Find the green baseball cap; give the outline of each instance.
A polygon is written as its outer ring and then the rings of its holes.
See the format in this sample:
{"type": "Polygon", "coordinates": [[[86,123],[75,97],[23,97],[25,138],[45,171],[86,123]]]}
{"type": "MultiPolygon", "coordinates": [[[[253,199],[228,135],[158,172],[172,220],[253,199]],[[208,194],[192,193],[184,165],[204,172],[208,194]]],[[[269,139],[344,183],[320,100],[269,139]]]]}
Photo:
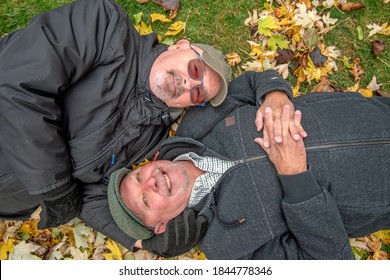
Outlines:
{"type": "Polygon", "coordinates": [[[121,181],[132,171],[126,168],[121,168],[111,174],[108,189],[108,201],[109,207],[111,214],[119,228],[125,233],[129,236],[137,240],[150,238],[154,233],[153,228],[145,226],[142,220],[127,207],[123,201],[120,195],[119,189],[121,181]]]}
{"type": "Polygon", "coordinates": [[[211,105],[215,107],[220,105],[223,102],[227,95],[228,89],[228,85],[230,81],[232,73],[231,68],[226,62],[224,56],[222,52],[209,45],[201,44],[192,44],[198,47],[203,50],[202,57],[204,63],[216,72],[221,78],[221,86],[219,91],[215,97],[210,100],[211,105]]]}

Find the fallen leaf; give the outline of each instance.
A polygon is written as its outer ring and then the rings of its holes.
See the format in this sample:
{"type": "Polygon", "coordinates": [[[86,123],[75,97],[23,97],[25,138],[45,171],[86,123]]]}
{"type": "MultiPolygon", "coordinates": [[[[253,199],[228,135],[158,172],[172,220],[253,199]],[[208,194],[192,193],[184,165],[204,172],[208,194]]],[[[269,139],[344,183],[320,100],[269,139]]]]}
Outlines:
{"type": "Polygon", "coordinates": [[[311,92],[334,92],[335,90],[335,88],[331,83],[326,77],[322,77],[321,80],[322,81],[312,88],[311,92]]]}
{"type": "Polygon", "coordinates": [[[149,1],[150,0],[135,0],[139,3],[145,3],[149,1]]]}
{"type": "Polygon", "coordinates": [[[117,244],[110,239],[109,239],[106,246],[110,251],[110,253],[103,254],[106,260],[122,260],[122,254],[117,244]]]}
{"type": "Polygon", "coordinates": [[[313,51],[309,53],[309,55],[312,60],[314,64],[314,65],[319,66],[323,66],[326,62],[328,59],[328,57],[322,54],[319,47],[317,45],[313,51]]]}
{"type": "Polygon", "coordinates": [[[315,9],[309,10],[307,10],[307,6],[304,4],[297,3],[299,4],[295,5],[299,8],[295,10],[295,14],[292,20],[294,21],[296,25],[301,26],[306,29],[310,29],[314,27],[315,23],[321,19],[320,15],[319,17],[315,9]]]}
{"type": "Polygon", "coordinates": [[[134,25],[135,29],[137,30],[140,35],[147,35],[153,33],[153,30],[151,26],[149,26],[142,21],[141,21],[139,25],[134,25]]]}
{"type": "Polygon", "coordinates": [[[283,64],[281,64],[276,67],[275,68],[276,72],[277,70],[279,74],[285,79],[287,79],[289,74],[289,64],[287,63],[283,64]]]}
{"type": "Polygon", "coordinates": [[[14,251],[14,245],[11,238],[8,238],[6,242],[0,242],[0,260],[7,260],[8,256],[8,253],[12,254],[14,251]]]}
{"type": "Polygon", "coordinates": [[[88,247],[88,238],[90,234],[92,234],[91,228],[90,228],[86,226],[82,223],[78,223],[73,229],[75,244],[76,248],[84,248],[88,247]]]}
{"type": "Polygon", "coordinates": [[[364,74],[364,71],[359,64],[359,60],[360,59],[356,58],[353,65],[352,70],[350,71],[352,74],[354,78],[355,82],[359,80],[361,75],[364,74]]]}
{"type": "Polygon", "coordinates": [[[384,245],[390,245],[390,230],[380,230],[382,231],[378,231],[372,234],[377,238],[380,239],[384,245]]]}
{"type": "Polygon", "coordinates": [[[318,35],[317,35],[315,30],[314,29],[310,29],[304,33],[303,38],[302,38],[305,44],[308,49],[312,49],[313,47],[317,46],[318,42],[318,35]]]}
{"type": "Polygon", "coordinates": [[[259,72],[263,71],[263,67],[261,63],[259,61],[255,60],[253,61],[249,61],[243,64],[242,67],[245,71],[252,71],[259,72]]]}
{"type": "Polygon", "coordinates": [[[24,241],[22,241],[14,247],[14,252],[9,254],[9,260],[38,260],[42,259],[37,256],[32,254],[34,252],[38,250],[41,246],[31,243],[32,242],[27,243],[24,241]]]}
{"type": "Polygon", "coordinates": [[[377,81],[376,76],[374,76],[367,87],[369,89],[373,91],[376,91],[380,89],[380,86],[383,84],[377,84],[377,81]]]}
{"type": "Polygon", "coordinates": [[[371,234],[365,237],[367,245],[372,251],[373,253],[371,257],[368,259],[377,260],[388,260],[389,258],[388,254],[385,252],[381,250],[382,246],[382,242],[377,238],[373,235],[371,234]]]}
{"type": "Polygon", "coordinates": [[[374,23],[375,24],[370,24],[366,25],[370,30],[368,37],[370,37],[376,34],[381,32],[382,30],[382,26],[378,25],[374,23]]]}
{"type": "Polygon", "coordinates": [[[370,42],[373,48],[373,54],[376,56],[380,55],[380,53],[384,51],[385,47],[384,43],[380,42],[382,41],[376,40],[371,40],[370,42]]]}
{"type": "Polygon", "coordinates": [[[234,66],[239,64],[241,63],[241,59],[239,55],[237,53],[231,52],[233,53],[230,53],[224,56],[227,58],[227,62],[230,66],[234,66]]]}
{"type": "Polygon", "coordinates": [[[180,1],[178,0],[153,0],[153,2],[162,6],[164,10],[175,11],[177,11],[179,9],[180,5],[180,1]]]}
{"type": "Polygon", "coordinates": [[[361,88],[357,90],[359,91],[358,92],[362,94],[364,97],[369,98],[373,97],[373,93],[372,90],[368,89],[365,89],[361,88]]]}
{"type": "Polygon", "coordinates": [[[178,21],[174,23],[168,28],[168,30],[165,34],[165,36],[174,36],[178,34],[183,31],[184,32],[185,32],[186,26],[186,22],[178,21]]]}
{"type": "Polygon", "coordinates": [[[354,3],[348,2],[346,3],[340,3],[340,5],[339,6],[342,11],[352,11],[364,8],[365,6],[364,4],[358,3],[354,3]]]}
{"type": "Polygon", "coordinates": [[[279,28],[274,17],[270,16],[266,16],[261,18],[258,20],[258,33],[262,35],[268,36],[272,36],[272,32],[271,31],[279,28]]]}
{"type": "Polygon", "coordinates": [[[294,56],[294,52],[289,49],[281,49],[279,47],[277,51],[278,55],[276,58],[276,62],[277,60],[278,64],[284,64],[291,60],[294,56]]]}
{"type": "Polygon", "coordinates": [[[153,12],[150,16],[152,20],[152,22],[158,21],[165,22],[171,22],[171,20],[170,19],[166,17],[166,15],[154,13],[153,12]]]}
{"type": "Polygon", "coordinates": [[[141,12],[138,13],[133,15],[134,21],[134,25],[140,25],[141,21],[142,21],[142,17],[143,13],[141,12]]]}
{"type": "Polygon", "coordinates": [[[278,48],[283,49],[288,49],[288,42],[287,37],[283,35],[276,34],[272,36],[271,36],[268,41],[268,46],[272,49],[270,50],[276,51],[278,48]]]}

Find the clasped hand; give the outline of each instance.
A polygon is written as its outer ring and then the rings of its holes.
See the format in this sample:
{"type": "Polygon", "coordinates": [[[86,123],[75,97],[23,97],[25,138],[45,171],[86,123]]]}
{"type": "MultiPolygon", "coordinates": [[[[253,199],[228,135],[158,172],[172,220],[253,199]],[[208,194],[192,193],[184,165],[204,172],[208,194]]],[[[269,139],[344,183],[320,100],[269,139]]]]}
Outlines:
{"type": "MultiPolygon", "coordinates": [[[[293,106],[289,104],[282,107],[280,115],[275,113],[270,107],[266,107],[264,111],[264,116],[263,123],[264,127],[263,138],[256,138],[255,142],[259,144],[268,155],[271,161],[279,174],[288,175],[298,174],[307,170],[306,152],[302,138],[307,136],[301,125],[302,113],[298,110],[294,112],[293,106]]],[[[262,114],[259,109],[258,114],[262,114]]]]}

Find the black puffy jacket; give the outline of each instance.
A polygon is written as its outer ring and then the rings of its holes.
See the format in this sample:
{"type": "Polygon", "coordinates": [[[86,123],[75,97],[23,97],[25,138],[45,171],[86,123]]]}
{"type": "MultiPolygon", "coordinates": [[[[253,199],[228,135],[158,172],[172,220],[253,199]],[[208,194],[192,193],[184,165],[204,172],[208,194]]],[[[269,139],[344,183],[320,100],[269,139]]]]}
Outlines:
{"type": "MultiPolygon", "coordinates": [[[[76,205],[67,206],[80,209],[77,184],[94,183],[108,177],[113,170],[142,161],[153,156],[161,140],[167,137],[171,119],[169,109],[149,92],[148,79],[151,67],[156,57],[168,47],[159,44],[156,35],[140,36],[134,28],[125,11],[111,0],[81,0],[63,7],[38,15],[27,27],[0,39],[0,142],[1,166],[11,166],[13,175],[29,194],[47,200],[54,196],[54,203],[69,203],[64,200],[77,199],[76,205]]],[[[3,192],[5,182],[0,179],[0,193],[3,192]]],[[[54,225],[48,221],[46,225],[54,225]]]]}

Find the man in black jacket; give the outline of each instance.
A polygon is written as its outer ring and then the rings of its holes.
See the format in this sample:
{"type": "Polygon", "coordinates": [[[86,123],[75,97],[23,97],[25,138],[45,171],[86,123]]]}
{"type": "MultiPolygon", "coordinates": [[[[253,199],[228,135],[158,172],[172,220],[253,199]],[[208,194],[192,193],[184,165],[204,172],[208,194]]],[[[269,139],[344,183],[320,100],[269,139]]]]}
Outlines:
{"type": "MultiPolygon", "coordinates": [[[[93,190],[97,196],[105,192],[109,176],[114,170],[153,158],[162,140],[167,137],[170,126],[186,106],[203,105],[208,100],[214,107],[222,103],[226,95],[231,72],[221,52],[207,45],[191,44],[185,39],[169,47],[159,44],[155,34],[140,36],[134,28],[123,9],[111,0],[81,0],[39,15],[25,28],[0,39],[0,214],[2,219],[25,219],[40,205],[42,209],[39,228],[53,227],[66,222],[77,215],[89,225],[116,239],[124,239],[122,232],[103,223],[88,202],[97,200],[88,195],[93,190]]],[[[185,220],[185,231],[195,227],[194,220],[185,220]]],[[[276,98],[280,104],[291,101],[285,96],[276,98]]],[[[133,244],[127,244],[123,244],[131,249],[133,244]]],[[[283,88],[271,88],[270,92],[283,88]]]]}

